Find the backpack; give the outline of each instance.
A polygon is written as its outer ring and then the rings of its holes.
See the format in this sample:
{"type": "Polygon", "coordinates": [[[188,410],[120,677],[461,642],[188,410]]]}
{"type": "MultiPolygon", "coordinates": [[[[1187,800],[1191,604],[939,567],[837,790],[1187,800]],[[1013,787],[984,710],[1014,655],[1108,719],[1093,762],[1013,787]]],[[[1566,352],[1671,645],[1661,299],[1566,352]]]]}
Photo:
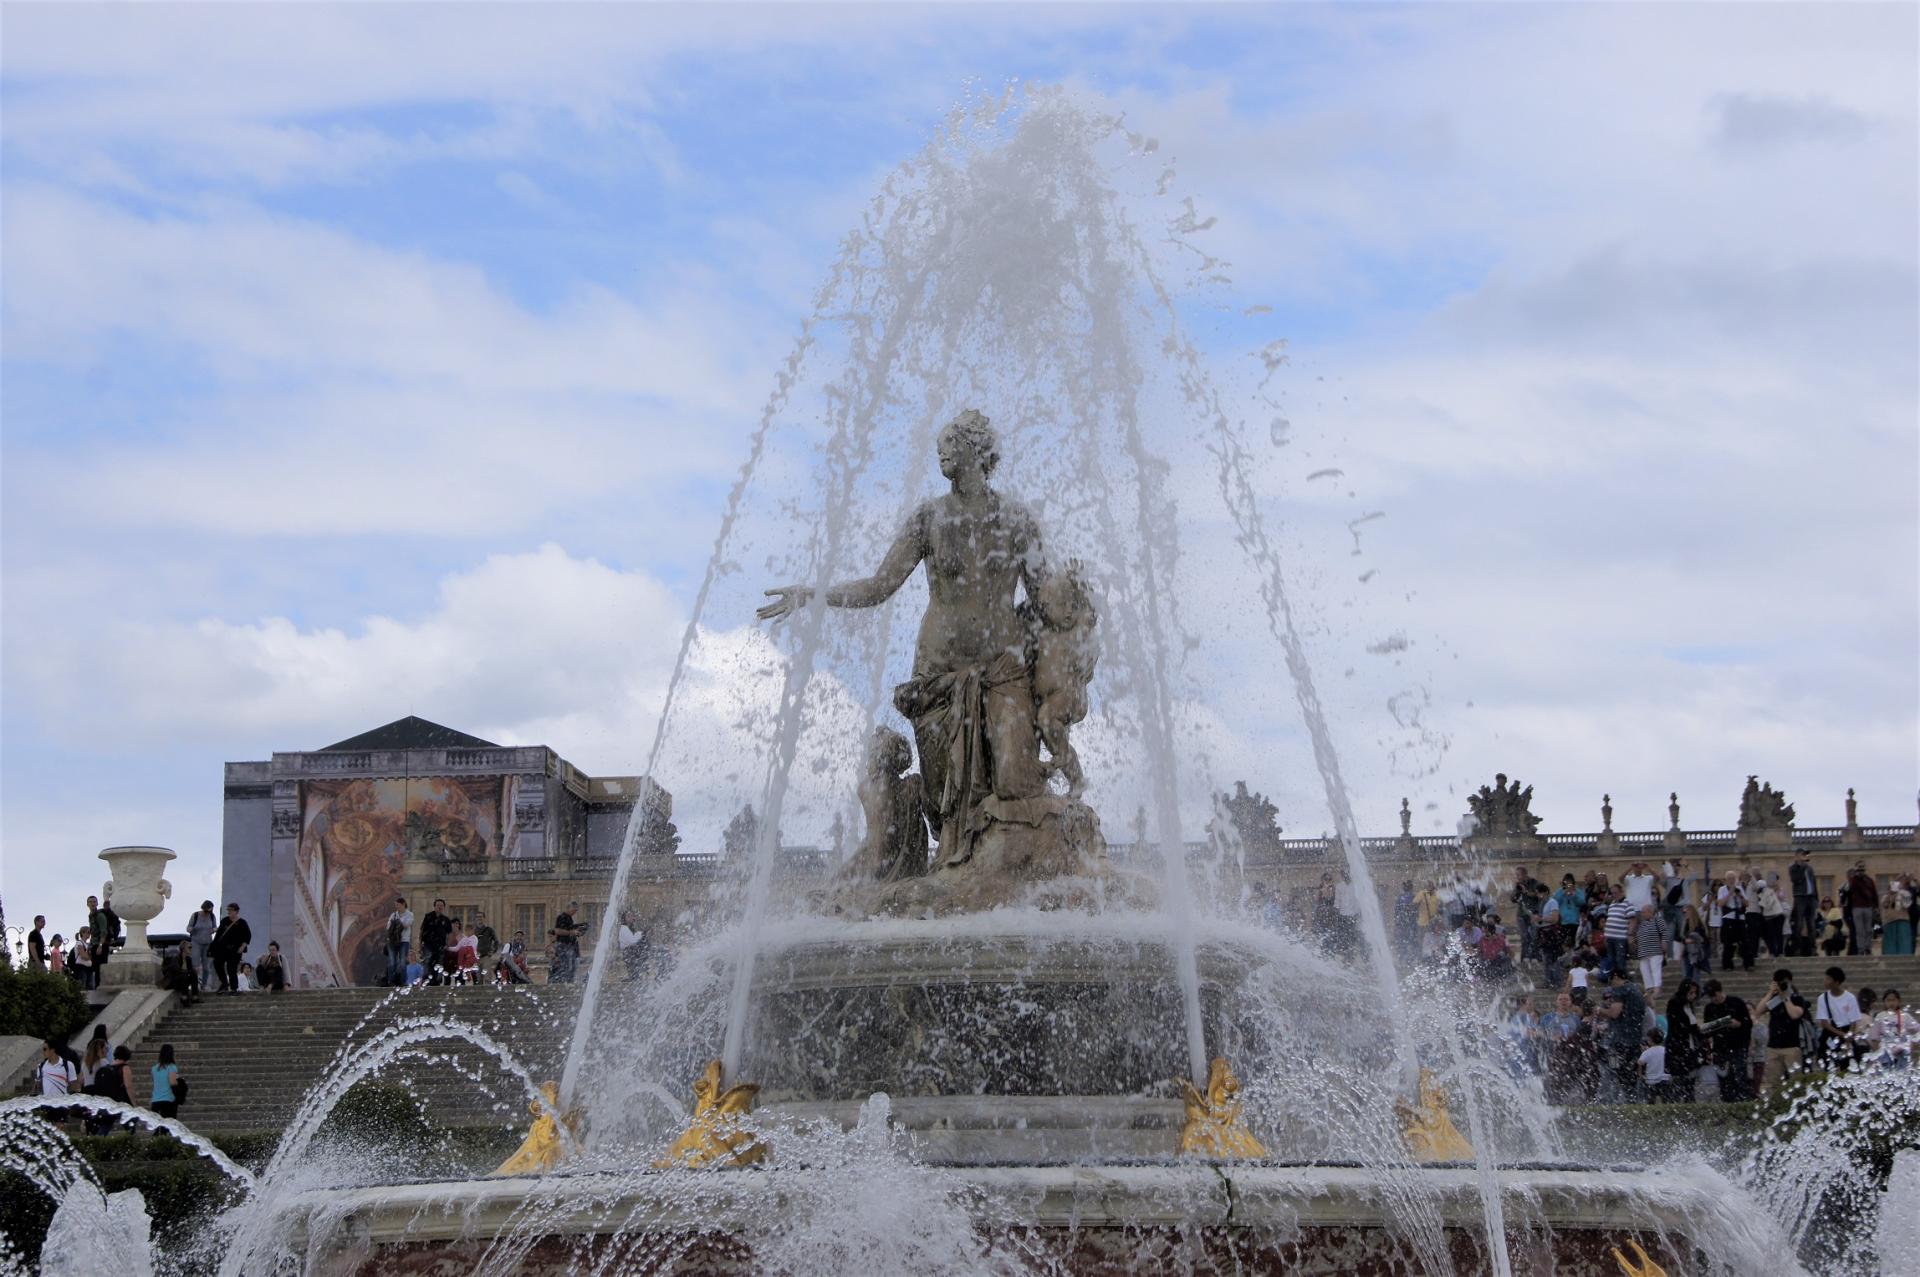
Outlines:
{"type": "Polygon", "coordinates": [[[172,1084],[176,1105],[184,1105],[188,1097],[189,1084],[184,1078],[176,1078],[172,1084]]]}

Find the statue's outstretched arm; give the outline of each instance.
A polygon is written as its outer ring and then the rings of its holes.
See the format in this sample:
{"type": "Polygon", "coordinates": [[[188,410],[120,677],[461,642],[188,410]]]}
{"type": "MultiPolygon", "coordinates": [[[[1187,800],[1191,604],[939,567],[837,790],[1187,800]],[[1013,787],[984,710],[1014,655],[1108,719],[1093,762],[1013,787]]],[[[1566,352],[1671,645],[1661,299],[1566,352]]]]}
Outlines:
{"type": "MultiPolygon", "coordinates": [[[[907,579],[925,556],[927,541],[925,533],[926,508],[922,507],[908,521],[892,544],[877,570],[870,576],[829,586],[825,593],[827,604],[832,607],[863,608],[876,606],[891,597],[907,579]]],[[[775,601],[757,609],[757,619],[778,621],[805,606],[812,596],[812,588],[804,585],[789,585],[764,591],[775,601]]]]}

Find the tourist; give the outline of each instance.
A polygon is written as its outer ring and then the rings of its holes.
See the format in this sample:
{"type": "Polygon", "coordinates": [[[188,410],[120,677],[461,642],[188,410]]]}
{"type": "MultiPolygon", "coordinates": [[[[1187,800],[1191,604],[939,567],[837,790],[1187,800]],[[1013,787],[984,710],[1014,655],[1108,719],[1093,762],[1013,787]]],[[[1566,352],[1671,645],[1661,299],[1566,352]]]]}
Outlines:
{"type": "MultiPolygon", "coordinates": [[[[131,1105],[131,1050],[124,1044],[113,1049],[110,1057],[103,1057],[92,1079],[85,1088],[88,1093],[98,1098],[131,1105]]],[[[109,1113],[90,1113],[86,1122],[87,1134],[101,1136],[111,1134],[118,1126],[120,1119],[109,1113]]]]}
{"type": "Polygon", "coordinates": [[[642,976],[647,956],[644,932],[635,926],[636,918],[631,909],[624,909],[620,912],[617,939],[621,958],[629,979],[637,980],[642,976]]]}
{"type": "Polygon", "coordinates": [[[1673,1099],[1672,1080],[1667,1070],[1665,1038],[1660,1029],[1656,1027],[1647,1031],[1644,1048],[1640,1053],[1636,1062],[1642,1088],[1648,1103],[1668,1103],[1673,1099]]]}
{"type": "Polygon", "coordinates": [[[1810,1006],[1793,986],[1792,971],[1782,968],[1774,972],[1768,991],[1757,1012],[1766,1016],[1765,1060],[1761,1086],[1762,1094],[1771,1094],[1780,1083],[1805,1062],[1806,1048],[1812,1042],[1802,1032],[1810,1006]]]}
{"type": "Polygon", "coordinates": [[[1652,907],[1655,903],[1654,896],[1655,878],[1645,861],[1636,861],[1630,866],[1621,883],[1624,897],[1637,911],[1644,907],[1652,907]]]}
{"type": "Polygon", "coordinates": [[[473,911],[472,933],[476,939],[479,959],[483,963],[489,962],[500,948],[500,942],[496,930],[489,925],[484,910],[477,908],[473,911]]]}
{"type": "Polygon", "coordinates": [[[67,974],[67,967],[64,938],[56,932],[48,944],[46,960],[49,974],[62,975],[67,974]]]}
{"type": "Polygon", "coordinates": [[[1333,872],[1327,871],[1322,874],[1314,896],[1312,926],[1314,934],[1324,948],[1332,949],[1337,924],[1335,906],[1336,889],[1333,872]]]}
{"type": "Polygon", "coordinates": [[[1849,954],[1855,956],[1870,955],[1879,911],[1879,895],[1878,886],[1873,876],[1867,873],[1864,861],[1857,862],[1848,876],[1846,886],[1852,933],[1849,954]]]}
{"type": "Polygon", "coordinates": [[[1498,915],[1489,915],[1478,942],[1478,954],[1481,972],[1487,978],[1493,980],[1503,980],[1512,973],[1509,939],[1498,915]]]}
{"type": "MultiPolygon", "coordinates": [[[[1723,971],[1731,972],[1741,957],[1745,930],[1745,893],[1736,872],[1729,870],[1715,895],[1715,902],[1720,918],[1720,964],[1723,971]]],[[[1752,963],[1748,961],[1745,968],[1750,970],[1752,963]]]]}
{"type": "MultiPolygon", "coordinates": [[[[1602,1056],[1605,1067],[1600,1078],[1604,1084],[1610,1078],[1616,1091],[1615,1099],[1624,1100],[1633,1094],[1638,1077],[1637,1062],[1644,1038],[1647,1010],[1644,998],[1622,967],[1607,971],[1603,981],[1603,1000],[1594,1015],[1608,1022],[1602,1056]]],[[[1621,889],[1619,903],[1625,904],[1624,893],[1621,889]]]]}
{"type": "Polygon", "coordinates": [[[439,984],[446,966],[445,951],[448,937],[454,924],[453,919],[446,912],[446,900],[435,898],[430,910],[420,921],[420,957],[427,970],[429,984],[439,984]]]}
{"type": "Polygon", "coordinates": [[[1913,954],[1915,930],[1913,916],[1916,906],[1915,884],[1911,875],[1901,875],[1891,881],[1885,895],[1882,912],[1883,922],[1882,953],[1887,956],[1908,956],[1913,954]]]}
{"type": "MultiPolygon", "coordinates": [[[[1684,858],[1676,857],[1663,863],[1660,870],[1660,881],[1662,894],[1661,909],[1671,932],[1677,939],[1681,934],[1682,914],[1689,898],[1687,868],[1684,858]]],[[[1677,943],[1673,955],[1676,959],[1680,956],[1677,943]]]]}
{"type": "Polygon", "coordinates": [[[180,1097],[184,1091],[184,1081],[175,1061],[175,1049],[171,1043],[160,1046],[158,1063],[151,1067],[150,1107],[162,1117],[177,1118],[179,1109],[180,1097]]]}
{"type": "Polygon", "coordinates": [[[1510,1073],[1517,1078],[1536,1076],[1542,1071],[1541,1053],[1543,1040],[1539,1017],[1535,1014],[1531,994],[1522,994],[1507,1021],[1503,1034],[1506,1059],[1510,1073]]]}
{"type": "Polygon", "coordinates": [[[1854,993],[1845,989],[1845,970],[1834,965],[1825,971],[1825,988],[1815,1002],[1815,1020],[1822,1033],[1820,1048],[1821,1057],[1829,1068],[1847,1068],[1855,1056],[1855,1033],[1861,1018],[1859,1003],[1854,993]]]}
{"type": "Polygon", "coordinates": [[[1343,868],[1339,874],[1335,889],[1335,907],[1339,920],[1335,951],[1343,955],[1348,955],[1354,952],[1358,945],[1360,930],[1360,909],[1358,893],[1352,883],[1349,871],[1343,868]]]}
{"type": "Polygon", "coordinates": [[[1761,919],[1760,935],[1770,959],[1778,959],[1786,954],[1785,932],[1789,909],[1778,890],[1777,875],[1771,872],[1758,888],[1761,919]]]}
{"type": "Polygon", "coordinates": [[[97,1072],[111,1062],[111,1043],[107,1040],[106,1025],[97,1023],[82,1055],[79,1070],[80,1089],[90,1092],[97,1072]]]}
{"type": "Polygon", "coordinates": [[[387,920],[386,939],[387,966],[385,980],[390,987],[408,983],[407,971],[414,916],[408,907],[405,896],[397,896],[394,909],[387,920]]]}
{"type": "Polygon", "coordinates": [[[262,987],[275,994],[283,992],[287,989],[286,973],[279,945],[275,942],[270,942],[267,951],[263,956],[254,972],[255,981],[262,987]]]}
{"type": "Polygon", "coordinates": [[[1820,944],[1821,951],[1827,956],[1834,957],[1844,952],[1846,941],[1844,914],[1832,897],[1823,897],[1820,908],[1818,919],[1823,935],[1820,944]]]}
{"type": "Polygon", "coordinates": [[[1700,987],[1691,978],[1683,979],[1667,1004],[1665,1019],[1666,1070],[1672,1079],[1671,1092],[1676,1100],[1691,1100],[1694,1095],[1695,1074],[1704,1061],[1707,1051],[1698,1004],[1700,987]]]}
{"type": "Polygon", "coordinates": [[[1819,910],[1817,877],[1805,848],[1796,850],[1788,872],[1791,901],[1789,955],[1812,957],[1815,950],[1815,941],[1821,929],[1819,910]]]}
{"type": "Polygon", "coordinates": [[[1589,959],[1583,955],[1572,962],[1568,970],[1568,993],[1574,1005],[1582,1010],[1586,1007],[1589,995],[1590,967],[1589,959]]]}
{"type": "Polygon", "coordinates": [[[1650,901],[1640,907],[1633,933],[1633,942],[1645,996],[1652,998],[1659,996],[1663,982],[1663,969],[1671,934],[1665,919],[1650,901]]]}
{"type": "Polygon", "coordinates": [[[37,1071],[39,1092],[42,1097],[66,1097],[80,1088],[80,1070],[70,1057],[65,1046],[52,1037],[43,1041],[42,1058],[37,1071]]]}
{"type": "Polygon", "coordinates": [[[450,969],[453,982],[457,984],[470,984],[475,981],[479,967],[479,949],[477,936],[464,930],[456,919],[452,925],[447,950],[450,961],[450,969]]]}
{"type": "Polygon", "coordinates": [[[93,988],[97,986],[102,973],[111,956],[114,941],[119,933],[120,919],[109,903],[103,905],[92,895],[87,898],[88,914],[87,926],[93,971],[93,988]]]}
{"type": "Polygon", "coordinates": [[[503,950],[495,968],[496,979],[501,983],[512,984],[530,983],[526,954],[526,943],[524,931],[515,930],[512,938],[503,950]]]}
{"type": "Polygon", "coordinates": [[[1609,970],[1623,973],[1628,969],[1631,931],[1639,910],[1627,900],[1624,886],[1616,886],[1613,890],[1606,912],[1604,931],[1609,970]]]}
{"type": "Polygon", "coordinates": [[[1442,912],[1442,905],[1435,881],[1429,878],[1414,898],[1416,926],[1422,937],[1430,930],[1434,921],[1442,912]]]}
{"type": "Polygon", "coordinates": [[[1882,1067],[1905,1070],[1911,1066],[1916,1041],[1920,1041],[1920,1021],[1905,1014],[1903,1000],[1898,989],[1888,989],[1882,999],[1882,1009],[1876,1013],[1871,1023],[1870,1038],[1876,1049],[1874,1060],[1882,1067]]]}
{"type": "Polygon", "coordinates": [[[226,916],[221,920],[209,949],[220,983],[219,993],[231,994],[239,992],[238,974],[241,961],[251,940],[250,926],[242,917],[239,903],[231,902],[227,907],[226,916]]]}
{"type": "Polygon", "coordinates": [[[1764,929],[1764,916],[1760,896],[1763,880],[1750,870],[1742,874],[1741,888],[1745,911],[1742,922],[1740,948],[1743,970],[1751,971],[1758,960],[1760,944],[1764,929]]]}
{"type": "Polygon", "coordinates": [[[1561,922],[1560,906],[1554,895],[1548,894],[1539,899],[1534,935],[1537,954],[1542,964],[1544,980],[1549,987],[1557,985],[1560,979],[1559,964],[1565,949],[1565,930],[1561,922]]]}
{"type": "Polygon", "coordinates": [[[1690,904],[1683,909],[1681,928],[1683,967],[1683,978],[1697,982],[1705,979],[1711,973],[1711,942],[1702,912],[1697,906],[1690,904]]]}
{"type": "Polygon", "coordinates": [[[78,982],[82,988],[90,990],[98,987],[99,972],[94,960],[94,953],[90,928],[82,927],[76,935],[74,946],[67,963],[68,974],[78,982]]]}
{"type": "Polygon", "coordinates": [[[184,941],[162,958],[162,987],[178,995],[182,1006],[195,1004],[200,996],[201,983],[193,964],[189,942],[184,941]]]}
{"type": "Polygon", "coordinates": [[[1562,1105],[1576,1105],[1591,1102],[1598,1062],[1590,1022],[1568,993],[1563,992],[1556,997],[1556,1009],[1542,1022],[1542,1031],[1547,1043],[1547,1068],[1544,1083],[1548,1101],[1562,1105]]]}
{"type": "Polygon", "coordinates": [[[579,907],[578,901],[570,901],[566,909],[556,916],[554,928],[548,932],[551,942],[549,983],[569,983],[574,981],[580,952],[578,929],[575,922],[575,914],[579,907]]]}
{"type": "Polygon", "coordinates": [[[1711,1057],[1719,1075],[1719,1095],[1724,1102],[1737,1102],[1752,1098],[1750,1055],[1753,1031],[1753,1018],[1745,1001],[1725,991],[1720,981],[1716,979],[1706,983],[1707,1004],[1704,1013],[1703,1028],[1711,1057]]]}
{"type": "Polygon", "coordinates": [[[212,941],[218,927],[218,919],[212,900],[203,900],[198,910],[189,918],[188,941],[191,945],[191,969],[198,989],[205,990],[213,980],[209,954],[212,941]]]}
{"type": "Polygon", "coordinates": [[[46,923],[44,916],[36,915],[33,920],[33,926],[27,936],[27,966],[30,971],[47,972],[47,951],[44,930],[46,923]]]}
{"type": "Polygon", "coordinates": [[[238,992],[245,993],[257,991],[259,986],[255,978],[253,965],[243,961],[237,970],[236,988],[238,992]]]}

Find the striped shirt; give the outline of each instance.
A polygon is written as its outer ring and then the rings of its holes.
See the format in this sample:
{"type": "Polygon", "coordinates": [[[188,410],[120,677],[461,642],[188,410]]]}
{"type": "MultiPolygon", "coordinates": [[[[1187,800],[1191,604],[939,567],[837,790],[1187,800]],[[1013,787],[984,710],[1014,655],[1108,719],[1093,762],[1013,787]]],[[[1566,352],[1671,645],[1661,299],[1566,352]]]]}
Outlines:
{"type": "Polygon", "coordinates": [[[1638,914],[1638,907],[1625,899],[1609,904],[1605,926],[1605,935],[1607,939],[1624,941],[1628,939],[1631,927],[1638,914]]]}

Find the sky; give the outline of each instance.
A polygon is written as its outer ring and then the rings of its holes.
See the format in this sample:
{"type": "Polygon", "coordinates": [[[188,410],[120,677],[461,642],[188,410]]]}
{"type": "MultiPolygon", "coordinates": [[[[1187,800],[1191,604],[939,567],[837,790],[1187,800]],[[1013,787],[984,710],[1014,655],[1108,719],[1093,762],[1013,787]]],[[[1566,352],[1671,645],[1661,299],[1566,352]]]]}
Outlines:
{"type": "MultiPolygon", "coordinates": [[[[322,746],[411,712],[499,742],[548,744],[596,775],[640,771],[725,502],[757,419],[840,242],[883,179],[972,94],[1051,83],[1156,140],[1230,280],[1182,304],[1215,317],[1204,342],[1230,388],[1262,345],[1284,338],[1287,433],[1262,455],[1263,477],[1365,832],[1393,832],[1404,795],[1424,832],[1447,830],[1497,769],[1532,783],[1547,832],[1595,829],[1603,791],[1621,829],[1661,829],[1674,791],[1694,828],[1729,828],[1749,772],[1788,791],[1804,824],[1838,824],[1849,785],[1867,825],[1915,820],[1920,687],[1916,19],[1911,5],[922,6],[10,6],[0,12],[0,879],[10,924],[40,912],[70,931],[111,844],[173,847],[171,926],[218,888],[222,762],[322,746]]],[[[1244,778],[1273,797],[1290,834],[1323,832],[1327,808],[1278,659],[1246,612],[1222,511],[1201,468],[1175,474],[1188,553],[1188,624],[1218,639],[1192,660],[1213,788],[1244,778]]],[[[744,615],[701,620],[757,651],[744,615]]]]}

